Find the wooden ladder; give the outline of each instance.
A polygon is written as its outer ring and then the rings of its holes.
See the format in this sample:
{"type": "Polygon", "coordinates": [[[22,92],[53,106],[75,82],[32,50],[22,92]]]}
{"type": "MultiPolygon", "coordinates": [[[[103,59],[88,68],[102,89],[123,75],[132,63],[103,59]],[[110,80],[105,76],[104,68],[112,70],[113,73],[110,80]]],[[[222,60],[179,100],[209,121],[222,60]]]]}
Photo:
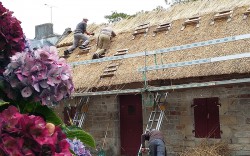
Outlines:
{"type": "Polygon", "coordinates": [[[166,35],[167,33],[170,29],[171,27],[171,23],[161,23],[163,24],[159,24],[153,32],[154,33],[153,36],[154,36],[159,32],[166,31],[166,35]]]}
{"type": "Polygon", "coordinates": [[[117,71],[119,64],[120,63],[113,63],[115,64],[111,64],[107,66],[104,70],[102,76],[101,74],[100,78],[111,77],[115,75],[115,71],[117,71]]]}
{"type": "Polygon", "coordinates": [[[216,20],[227,20],[227,22],[231,21],[232,17],[232,15],[233,11],[231,10],[225,10],[227,11],[222,11],[215,14],[213,20],[212,18],[212,22],[209,24],[212,25],[214,24],[216,20]]]}
{"type": "Polygon", "coordinates": [[[192,25],[196,25],[197,29],[199,26],[201,17],[197,16],[198,17],[193,17],[189,18],[186,20],[185,21],[182,25],[181,31],[182,30],[183,30],[187,27],[185,26],[192,25]]]}
{"type": "Polygon", "coordinates": [[[135,36],[139,34],[143,34],[144,32],[144,36],[146,36],[149,29],[150,23],[145,23],[138,25],[135,29],[135,30],[133,34],[132,33],[133,37],[132,39],[135,39],[135,36]]]}

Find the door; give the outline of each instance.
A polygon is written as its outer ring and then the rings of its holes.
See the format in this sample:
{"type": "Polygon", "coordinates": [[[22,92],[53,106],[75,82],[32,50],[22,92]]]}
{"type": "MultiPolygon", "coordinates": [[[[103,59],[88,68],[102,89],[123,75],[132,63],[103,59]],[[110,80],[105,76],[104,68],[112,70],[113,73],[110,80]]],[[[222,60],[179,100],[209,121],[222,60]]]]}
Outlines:
{"type": "Polygon", "coordinates": [[[120,125],[121,145],[121,155],[124,156],[137,156],[137,154],[141,144],[141,134],[143,133],[142,112],[142,104],[141,95],[122,95],[118,98],[120,98],[120,125]]]}

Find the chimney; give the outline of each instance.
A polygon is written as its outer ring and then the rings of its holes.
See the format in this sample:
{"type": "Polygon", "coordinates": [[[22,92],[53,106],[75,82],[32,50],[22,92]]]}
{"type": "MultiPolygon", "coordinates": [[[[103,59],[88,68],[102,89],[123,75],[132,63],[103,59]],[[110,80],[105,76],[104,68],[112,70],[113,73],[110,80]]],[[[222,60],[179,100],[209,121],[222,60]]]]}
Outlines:
{"type": "Polygon", "coordinates": [[[48,38],[48,37],[53,35],[53,24],[51,23],[48,23],[44,24],[35,26],[35,39],[37,39],[40,40],[38,39],[48,38]]]}

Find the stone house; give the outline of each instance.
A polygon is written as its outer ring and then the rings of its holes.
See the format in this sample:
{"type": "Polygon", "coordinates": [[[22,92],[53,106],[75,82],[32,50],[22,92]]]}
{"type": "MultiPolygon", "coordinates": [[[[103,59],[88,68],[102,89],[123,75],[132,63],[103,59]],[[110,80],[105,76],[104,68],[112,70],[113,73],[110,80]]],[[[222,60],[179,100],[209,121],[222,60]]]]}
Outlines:
{"type": "MultiPolygon", "coordinates": [[[[96,37],[91,37],[90,48],[86,51],[77,48],[66,60],[72,67],[75,92],[72,97],[63,101],[55,107],[58,115],[65,119],[73,116],[81,98],[88,97],[89,101],[82,110],[87,114],[82,128],[94,137],[99,148],[104,148],[108,156],[136,156],[140,146],[140,136],[145,130],[153,105],[153,99],[157,93],[168,93],[163,121],[160,129],[164,133],[168,155],[177,155],[182,151],[193,147],[200,143],[204,138],[213,143],[222,141],[227,143],[232,150],[231,155],[250,155],[250,63],[250,33],[250,9],[250,0],[224,0],[218,1],[214,0],[204,1],[205,0],[174,5],[166,10],[142,13],[133,18],[120,21],[113,26],[114,30],[118,35],[112,39],[109,51],[103,58],[92,60],[92,56],[96,49],[95,45],[98,32],[103,25],[90,24],[87,29],[96,33],[96,37]]],[[[57,44],[59,54],[63,56],[63,51],[72,44],[73,38],[72,33],[57,44]]]]}

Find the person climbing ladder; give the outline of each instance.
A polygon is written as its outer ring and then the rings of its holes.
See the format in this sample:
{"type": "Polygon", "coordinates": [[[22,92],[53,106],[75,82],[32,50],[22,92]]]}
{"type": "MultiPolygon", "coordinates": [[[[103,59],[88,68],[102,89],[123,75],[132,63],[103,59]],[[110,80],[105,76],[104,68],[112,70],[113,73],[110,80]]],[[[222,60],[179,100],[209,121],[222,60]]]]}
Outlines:
{"type": "Polygon", "coordinates": [[[142,153],[143,153],[147,152],[147,148],[145,148],[145,140],[148,140],[149,142],[149,152],[150,156],[167,156],[166,151],[165,143],[164,141],[164,137],[161,131],[154,129],[151,130],[146,132],[147,133],[142,134],[141,139],[142,148],[141,149],[142,153]]]}

